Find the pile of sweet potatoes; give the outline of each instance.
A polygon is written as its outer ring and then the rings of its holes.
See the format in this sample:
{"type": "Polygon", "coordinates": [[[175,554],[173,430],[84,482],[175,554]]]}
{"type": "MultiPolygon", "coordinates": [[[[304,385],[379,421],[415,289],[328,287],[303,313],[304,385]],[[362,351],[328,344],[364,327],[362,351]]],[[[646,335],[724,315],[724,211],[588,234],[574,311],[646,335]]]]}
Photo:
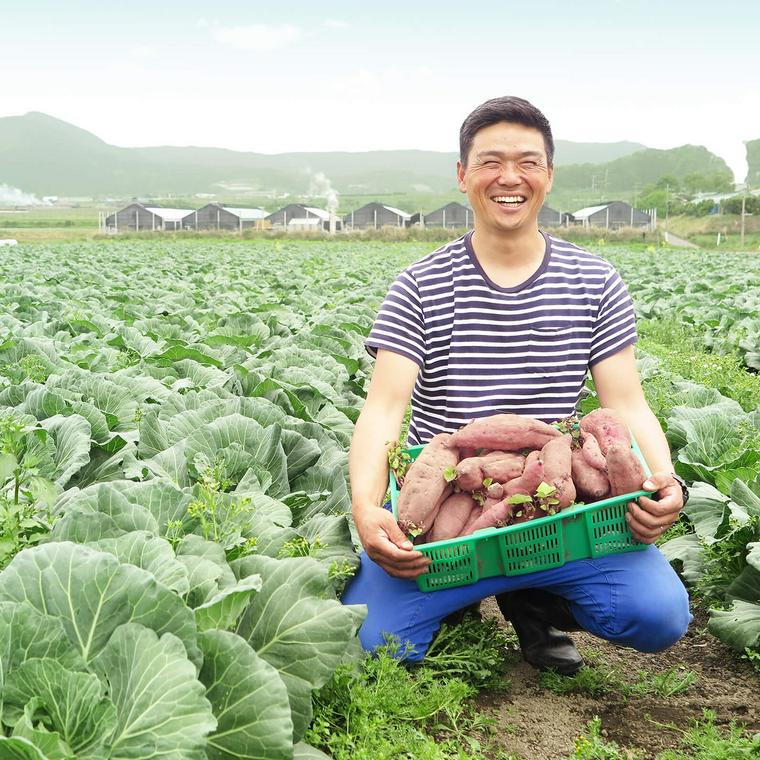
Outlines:
{"type": "Polygon", "coordinates": [[[574,503],[588,503],[641,489],[645,474],[642,464],[631,448],[631,438],[627,427],[613,410],[601,408],[579,419],[572,418],[550,425],[535,419],[512,414],[498,414],[475,420],[452,434],[445,433],[434,436],[399,481],[401,486],[397,503],[398,523],[404,532],[414,537],[417,544],[469,535],[480,529],[512,525],[559,512],[574,503]]]}

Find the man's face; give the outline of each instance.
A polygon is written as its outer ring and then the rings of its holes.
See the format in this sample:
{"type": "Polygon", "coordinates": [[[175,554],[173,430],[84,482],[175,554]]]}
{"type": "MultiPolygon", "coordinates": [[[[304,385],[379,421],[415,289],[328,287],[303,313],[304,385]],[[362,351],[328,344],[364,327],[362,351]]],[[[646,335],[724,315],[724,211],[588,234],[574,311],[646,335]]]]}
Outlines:
{"type": "Polygon", "coordinates": [[[458,161],[457,172],[460,190],[466,193],[474,212],[477,227],[496,234],[522,231],[537,228],[537,217],[546,196],[552,185],[553,172],[548,162],[543,136],[538,130],[520,124],[501,122],[484,128],[476,133],[469,154],[466,167],[458,161]]]}

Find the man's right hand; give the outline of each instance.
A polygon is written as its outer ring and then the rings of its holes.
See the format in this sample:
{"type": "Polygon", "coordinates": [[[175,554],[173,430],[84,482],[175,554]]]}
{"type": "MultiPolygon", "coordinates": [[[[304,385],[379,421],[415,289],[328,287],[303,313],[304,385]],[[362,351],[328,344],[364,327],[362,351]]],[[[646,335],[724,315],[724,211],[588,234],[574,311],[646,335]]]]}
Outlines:
{"type": "Polygon", "coordinates": [[[414,549],[412,543],[399,527],[391,512],[381,507],[374,507],[355,514],[355,523],[364,548],[370,558],[392,576],[413,579],[425,572],[430,562],[429,557],[414,549]]]}

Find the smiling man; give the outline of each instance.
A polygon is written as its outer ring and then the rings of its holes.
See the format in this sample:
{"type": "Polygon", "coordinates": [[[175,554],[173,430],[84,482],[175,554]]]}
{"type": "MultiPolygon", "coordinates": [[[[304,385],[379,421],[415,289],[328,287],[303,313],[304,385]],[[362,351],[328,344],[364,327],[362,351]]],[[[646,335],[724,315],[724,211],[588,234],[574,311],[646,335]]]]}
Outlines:
{"type": "Polygon", "coordinates": [[[631,428],[653,472],[644,488],[657,492],[657,500],[642,498],[630,506],[629,523],[636,538],[650,544],[675,521],[688,493],[674,474],[667,442],[643,395],[634,359],[635,323],[632,302],[616,270],[600,257],[538,230],[537,217],[552,183],[554,146],[549,123],[540,111],[522,98],[506,97],[487,101],[469,115],[460,129],[459,188],[468,196],[474,212],[474,230],[428,255],[398,275],[382,306],[365,346],[377,360],[365,402],[354,432],[349,461],[354,519],[364,548],[360,569],[344,596],[345,603],[367,603],[368,613],[359,635],[365,649],[375,648],[388,633],[411,645],[410,659],[421,660],[443,618],[492,594],[515,628],[525,659],[536,667],[570,674],[581,668],[582,660],[566,631],[581,628],[612,641],[644,651],[661,651],[682,637],[690,620],[687,595],[675,572],[657,549],[566,563],[563,567],[524,575],[489,578],[467,586],[422,593],[413,579],[425,571],[430,560],[414,548],[382,503],[388,482],[387,443],[396,440],[411,397],[408,445],[425,443],[439,432],[452,432],[473,419],[505,411],[552,422],[574,414],[587,375],[590,371],[602,405],[616,410],[631,428]]]}

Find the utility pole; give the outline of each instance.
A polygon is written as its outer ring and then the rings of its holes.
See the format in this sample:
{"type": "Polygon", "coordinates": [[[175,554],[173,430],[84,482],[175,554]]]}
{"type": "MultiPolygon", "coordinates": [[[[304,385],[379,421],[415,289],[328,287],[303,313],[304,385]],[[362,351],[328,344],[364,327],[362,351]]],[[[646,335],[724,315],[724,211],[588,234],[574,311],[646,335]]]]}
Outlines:
{"type": "Polygon", "coordinates": [[[666,204],[665,209],[666,213],[666,217],[665,221],[666,225],[666,230],[668,229],[669,209],[669,184],[666,184],[666,204]]]}
{"type": "Polygon", "coordinates": [[[746,186],[745,188],[745,193],[742,198],[741,217],[741,227],[740,244],[743,249],[745,240],[745,227],[746,205],[746,186]]]}

